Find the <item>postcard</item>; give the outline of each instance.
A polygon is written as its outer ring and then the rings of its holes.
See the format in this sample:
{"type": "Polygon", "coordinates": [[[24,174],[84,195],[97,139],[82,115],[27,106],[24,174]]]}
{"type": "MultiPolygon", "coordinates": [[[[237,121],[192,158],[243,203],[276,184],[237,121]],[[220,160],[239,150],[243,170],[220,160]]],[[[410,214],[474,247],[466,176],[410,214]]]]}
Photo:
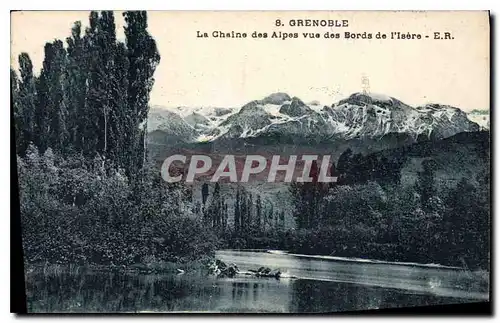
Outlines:
{"type": "Polygon", "coordinates": [[[11,94],[19,206],[17,214],[21,227],[23,262],[27,313],[332,313],[490,302],[490,225],[491,221],[490,108],[490,15],[485,11],[18,11],[11,13],[11,94]]]}

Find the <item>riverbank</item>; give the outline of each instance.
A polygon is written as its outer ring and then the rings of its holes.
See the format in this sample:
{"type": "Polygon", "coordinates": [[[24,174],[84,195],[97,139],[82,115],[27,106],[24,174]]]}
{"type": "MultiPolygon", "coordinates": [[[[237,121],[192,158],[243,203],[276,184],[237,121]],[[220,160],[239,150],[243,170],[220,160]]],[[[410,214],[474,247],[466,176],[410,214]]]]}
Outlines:
{"type": "Polygon", "coordinates": [[[199,260],[176,262],[169,262],[163,261],[144,264],[122,265],[79,264],[53,264],[49,263],[25,264],[25,275],[36,274],[42,274],[45,276],[55,276],[64,274],[77,275],[90,271],[95,272],[113,272],[126,273],[149,274],[182,274],[187,272],[200,271],[207,271],[207,264],[215,259],[211,257],[205,257],[199,260]]]}
{"type": "Polygon", "coordinates": [[[462,252],[447,245],[440,248],[427,243],[425,247],[402,242],[396,243],[381,243],[365,241],[361,239],[355,239],[346,234],[344,230],[342,236],[335,228],[325,227],[315,230],[292,230],[273,232],[271,236],[253,237],[245,237],[231,240],[226,243],[226,249],[263,250],[286,250],[292,254],[296,254],[354,259],[380,261],[392,263],[438,264],[442,266],[455,267],[473,271],[478,270],[489,271],[490,263],[488,258],[475,254],[468,249],[462,252]]]}

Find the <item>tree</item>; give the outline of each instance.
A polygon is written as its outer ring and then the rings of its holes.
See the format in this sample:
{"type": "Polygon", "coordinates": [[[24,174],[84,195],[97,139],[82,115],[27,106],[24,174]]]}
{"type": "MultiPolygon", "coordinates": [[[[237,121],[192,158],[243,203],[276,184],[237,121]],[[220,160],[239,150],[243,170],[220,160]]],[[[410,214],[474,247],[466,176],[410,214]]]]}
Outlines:
{"type": "Polygon", "coordinates": [[[267,223],[271,227],[272,227],[274,214],[274,207],[272,203],[271,204],[270,202],[269,207],[266,212],[265,220],[265,224],[267,223]]]}
{"type": "Polygon", "coordinates": [[[443,220],[446,224],[447,244],[445,257],[453,258],[448,260],[458,262],[456,258],[461,257],[469,266],[487,268],[489,263],[489,249],[490,218],[489,187],[483,183],[476,187],[467,178],[462,178],[455,188],[450,191],[446,199],[447,215],[443,220]]]}
{"type": "Polygon", "coordinates": [[[76,21],[73,26],[71,32],[71,37],[66,38],[68,57],[66,72],[68,103],[68,121],[67,125],[69,132],[69,138],[72,148],[76,152],[81,152],[85,141],[84,137],[87,117],[85,111],[85,99],[87,76],[86,70],[87,68],[87,59],[84,54],[83,39],[81,35],[81,21],[76,21]]]}
{"type": "Polygon", "coordinates": [[[37,137],[38,141],[37,145],[41,152],[44,152],[48,147],[52,147],[55,151],[63,152],[66,148],[68,137],[68,131],[66,126],[67,110],[67,103],[65,91],[65,79],[66,53],[62,41],[56,40],[51,43],[46,43],[44,50],[45,55],[42,68],[38,82],[37,91],[37,104],[36,111],[37,137]]]}
{"type": "Polygon", "coordinates": [[[217,182],[215,185],[210,205],[208,209],[209,221],[214,229],[215,227],[219,231],[223,229],[225,216],[224,212],[225,208],[224,204],[225,204],[223,197],[221,195],[220,188],[220,184],[217,182]]]}
{"type": "Polygon", "coordinates": [[[92,157],[97,153],[103,156],[103,162],[110,163],[125,169],[130,176],[130,148],[127,143],[139,133],[130,120],[137,117],[130,111],[128,105],[129,64],[127,49],[124,43],[117,42],[115,19],[112,11],[104,11],[100,13],[93,11],[89,17],[89,26],[86,30],[84,38],[80,38],[80,24],[76,22],[73,30],[72,37],[67,39],[70,56],[69,63],[69,71],[72,88],[71,95],[75,115],[81,115],[76,126],[82,130],[78,132],[80,138],[75,138],[75,145],[87,156],[92,157]],[[76,60],[80,59],[80,65],[76,60]]]}
{"type": "Polygon", "coordinates": [[[256,206],[256,227],[259,232],[261,229],[262,210],[262,205],[261,196],[259,195],[257,195],[256,206]]]}
{"type": "Polygon", "coordinates": [[[128,67],[128,113],[134,117],[130,119],[129,127],[138,133],[129,137],[126,145],[129,149],[130,160],[128,162],[129,173],[133,173],[144,164],[146,157],[146,145],[147,117],[149,110],[149,95],[154,82],[153,74],[160,61],[160,57],[154,40],[147,30],[147,15],[146,11],[127,11],[123,13],[126,23],[124,29],[125,33],[128,59],[129,63],[128,67]]]}
{"type": "Polygon", "coordinates": [[[11,70],[11,80],[14,82],[14,100],[15,114],[17,130],[17,147],[19,155],[24,155],[25,152],[30,142],[34,140],[35,128],[35,120],[34,120],[36,96],[35,81],[33,73],[33,67],[31,59],[27,53],[21,53],[18,58],[20,69],[20,79],[17,88],[17,79],[11,70]]]}
{"type": "Polygon", "coordinates": [[[206,203],[209,193],[209,188],[207,183],[203,183],[202,186],[202,201],[204,208],[206,204],[206,203]]]}
{"type": "MultiPolygon", "coordinates": [[[[290,187],[290,194],[291,192],[294,208],[293,215],[296,221],[298,228],[314,228],[321,224],[321,214],[320,210],[322,206],[321,204],[324,197],[327,192],[327,185],[318,181],[319,171],[318,164],[314,161],[311,166],[309,177],[313,178],[311,182],[293,182],[290,187]]],[[[278,223],[279,213],[276,217],[276,223],[278,223]]]]}
{"type": "Polygon", "coordinates": [[[242,190],[241,194],[240,195],[240,233],[247,233],[248,223],[248,213],[247,200],[246,195],[247,195],[245,190],[242,190]]]}
{"type": "Polygon", "coordinates": [[[109,117],[109,129],[110,139],[108,152],[112,159],[115,160],[120,167],[126,168],[128,164],[128,153],[127,140],[128,136],[135,135],[137,130],[129,127],[130,120],[133,116],[128,113],[129,111],[127,107],[128,101],[128,85],[129,81],[127,75],[129,66],[126,47],[124,43],[120,42],[115,46],[114,61],[112,71],[113,77],[111,78],[112,84],[111,89],[111,93],[113,108],[110,112],[109,117]]]}
{"type": "Polygon", "coordinates": [[[352,149],[348,148],[341,154],[338,160],[337,165],[338,179],[337,183],[341,184],[343,183],[351,165],[351,161],[353,154],[352,149]]]}
{"type": "Polygon", "coordinates": [[[227,230],[228,220],[228,206],[227,202],[223,201],[222,210],[222,230],[224,235],[226,231],[227,230]]]}
{"type": "Polygon", "coordinates": [[[416,189],[420,196],[421,204],[424,211],[429,210],[430,206],[430,201],[431,197],[435,196],[436,192],[435,181],[435,171],[438,165],[432,160],[424,160],[421,165],[423,170],[419,172],[417,180],[416,189]]]}
{"type": "Polygon", "coordinates": [[[282,210],[280,213],[279,218],[280,222],[280,226],[283,230],[285,226],[285,212],[282,210]]]}
{"type": "Polygon", "coordinates": [[[90,159],[100,154],[103,163],[123,168],[128,176],[135,175],[144,164],[146,153],[146,137],[149,94],[154,82],[153,75],[160,59],[155,42],[147,30],[147,13],[133,11],[124,13],[126,24],[125,29],[126,43],[117,41],[115,19],[113,11],[91,12],[89,16],[89,25],[82,36],[81,23],[78,21],[73,24],[70,36],[66,38],[67,52],[61,40],[55,40],[45,44],[43,66],[38,78],[34,79],[31,61],[26,53],[20,54],[20,81],[16,82],[15,74],[12,74],[13,92],[15,98],[16,124],[18,128],[18,150],[22,153],[32,139],[42,154],[50,146],[57,153],[79,152],[90,159]]]}
{"type": "Polygon", "coordinates": [[[83,43],[84,59],[86,66],[86,88],[84,106],[84,113],[85,113],[82,150],[85,156],[92,158],[98,154],[103,155],[104,145],[104,130],[102,126],[104,117],[103,111],[107,108],[105,103],[108,99],[106,91],[107,89],[107,76],[105,70],[105,63],[103,60],[103,54],[100,46],[104,41],[100,39],[102,36],[100,29],[99,15],[97,11],[92,11],[89,16],[89,27],[86,28],[83,43]]]}
{"type": "Polygon", "coordinates": [[[253,201],[253,197],[251,193],[249,192],[247,195],[247,201],[245,205],[245,218],[246,222],[245,224],[247,232],[253,227],[253,208],[254,204],[253,201]]]}
{"type": "Polygon", "coordinates": [[[23,151],[23,139],[21,131],[22,127],[22,111],[19,110],[20,106],[18,101],[19,93],[19,80],[15,71],[11,67],[10,72],[11,96],[11,110],[14,116],[14,124],[16,148],[18,155],[23,151]]]}
{"type": "Polygon", "coordinates": [[[100,89],[102,93],[99,98],[102,99],[100,103],[101,107],[99,122],[99,129],[103,134],[102,143],[100,144],[102,155],[114,161],[116,158],[110,151],[110,146],[113,146],[113,138],[115,142],[120,138],[118,134],[114,134],[109,130],[117,127],[110,126],[110,115],[113,115],[120,107],[115,106],[117,102],[114,89],[119,85],[116,79],[115,64],[116,42],[116,28],[114,19],[114,15],[112,11],[102,11],[98,19],[98,23],[99,27],[97,37],[97,42],[100,58],[100,68],[101,78],[100,89]]]}
{"type": "MultiPolygon", "coordinates": [[[[86,130],[84,150],[85,154],[91,156],[97,152],[106,159],[114,160],[114,156],[109,154],[109,145],[110,139],[114,136],[109,132],[110,127],[109,116],[116,107],[116,97],[113,96],[113,89],[117,84],[114,72],[114,59],[116,44],[116,33],[115,29],[114,16],[112,12],[104,11],[100,14],[92,11],[89,18],[90,22],[90,27],[86,29],[86,34],[84,38],[84,49],[88,59],[88,68],[87,89],[85,105],[85,110],[88,115],[86,122],[86,130]]],[[[119,140],[119,136],[115,140],[119,140]]]]}
{"type": "Polygon", "coordinates": [[[240,189],[241,188],[237,187],[235,204],[234,211],[234,230],[235,232],[239,232],[241,229],[241,214],[240,193],[240,189]]]}

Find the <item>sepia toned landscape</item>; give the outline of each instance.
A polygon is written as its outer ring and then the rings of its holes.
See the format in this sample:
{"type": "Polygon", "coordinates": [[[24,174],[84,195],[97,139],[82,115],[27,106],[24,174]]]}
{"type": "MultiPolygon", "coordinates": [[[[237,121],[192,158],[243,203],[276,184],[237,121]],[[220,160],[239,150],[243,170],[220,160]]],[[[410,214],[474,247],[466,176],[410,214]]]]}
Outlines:
{"type": "MultiPolygon", "coordinates": [[[[106,312],[327,313],[490,301],[490,260],[491,190],[489,86],[489,18],[486,12],[386,12],[383,20],[378,12],[314,13],[303,12],[181,13],[133,11],[119,12],[25,12],[12,13],[11,102],[14,120],[17,168],[28,311],[35,313],[101,313],[106,312]],[[268,180],[268,169],[241,180],[247,156],[261,156],[268,168],[274,155],[284,164],[296,157],[295,173],[310,176],[311,181],[285,180],[287,172],[277,171],[276,180],[268,180]],[[337,54],[321,43],[335,40],[303,40],[301,28],[331,28],[329,32],[362,34],[365,27],[375,36],[339,39],[337,54]],[[185,179],[192,156],[206,156],[214,164],[190,181],[185,179]],[[326,173],[336,178],[332,183],[318,180],[319,164],[299,159],[313,155],[330,157],[326,173]],[[222,177],[213,180],[218,165],[229,156],[233,159],[237,181],[222,177]],[[248,36],[215,41],[213,31],[223,31],[243,20],[240,31],[248,36]],[[252,39],[253,30],[276,32],[298,33],[297,39],[252,39]],[[165,169],[182,179],[166,182],[161,165],[172,155],[186,156],[186,160],[165,169]],[[37,38],[19,30],[46,18],[48,27],[38,26],[37,38]],[[446,24],[453,39],[425,38],[446,24]],[[403,45],[395,29],[420,34],[403,45]],[[471,30],[476,32],[471,48],[461,51],[471,30]],[[375,38],[379,31],[387,32],[389,44],[375,38]],[[463,18],[469,18],[470,30],[464,32],[463,18]],[[176,22],[180,26],[175,35],[169,27],[176,22]],[[461,70],[456,69],[464,62],[476,62],[461,70]],[[426,29],[415,30],[426,21],[426,29]]],[[[327,29],[310,30],[323,35],[327,29]]]]}

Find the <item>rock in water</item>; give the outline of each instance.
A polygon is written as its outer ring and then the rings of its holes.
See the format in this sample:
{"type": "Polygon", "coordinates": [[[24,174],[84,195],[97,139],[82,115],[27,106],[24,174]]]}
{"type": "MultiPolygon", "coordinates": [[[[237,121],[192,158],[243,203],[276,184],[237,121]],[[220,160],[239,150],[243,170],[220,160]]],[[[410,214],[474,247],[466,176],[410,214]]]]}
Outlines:
{"type": "Polygon", "coordinates": [[[222,270],[225,270],[227,267],[227,265],[222,261],[218,259],[217,258],[216,263],[217,267],[222,270]]]}
{"type": "Polygon", "coordinates": [[[228,267],[220,272],[220,274],[218,274],[218,277],[226,277],[231,278],[235,276],[239,271],[239,270],[236,265],[233,265],[233,264],[228,267]]]}

